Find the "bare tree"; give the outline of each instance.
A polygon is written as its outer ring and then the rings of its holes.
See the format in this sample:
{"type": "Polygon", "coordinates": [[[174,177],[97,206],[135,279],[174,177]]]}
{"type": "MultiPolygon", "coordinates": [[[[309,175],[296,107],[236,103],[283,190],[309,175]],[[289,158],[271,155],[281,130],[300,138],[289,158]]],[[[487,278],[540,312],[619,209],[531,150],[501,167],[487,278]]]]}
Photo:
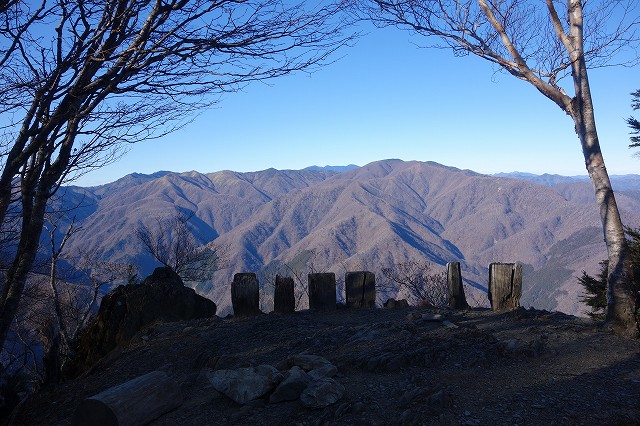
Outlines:
{"type": "Polygon", "coordinates": [[[381,290],[387,292],[392,289],[406,292],[412,304],[418,304],[421,302],[426,302],[433,306],[440,307],[448,305],[448,292],[446,272],[433,272],[433,265],[429,262],[407,261],[409,262],[399,263],[381,270],[382,274],[388,281],[387,283],[381,283],[381,290]]]}
{"type": "Polygon", "coordinates": [[[619,333],[636,336],[638,331],[635,315],[635,296],[632,289],[632,271],[622,223],[602,154],[598,137],[588,75],[589,68],[616,64],[615,60],[629,64],[638,62],[638,57],[619,55],[625,48],[638,46],[639,8],[637,0],[616,1],[550,0],[532,2],[519,0],[360,0],[360,11],[379,25],[398,26],[434,40],[437,47],[450,47],[456,55],[473,54],[488,61],[517,78],[529,83],[572,118],[582,149],[587,170],[595,188],[596,201],[599,209],[609,258],[608,297],[607,318],[619,333]],[[570,75],[573,85],[560,85],[562,78],[570,75]],[[573,91],[573,97],[566,92],[573,91]]]}
{"type": "Polygon", "coordinates": [[[0,163],[0,224],[4,233],[12,212],[19,217],[20,232],[0,296],[0,347],[16,313],[28,273],[37,252],[47,201],[64,182],[117,159],[126,144],[159,137],[187,123],[197,111],[217,101],[220,94],[236,91],[251,81],[274,78],[323,63],[331,52],[348,42],[351,37],[343,35],[344,23],[337,12],[343,6],[332,2],[269,0],[144,0],[138,1],[116,0],[42,0],[38,2],[6,1],[0,8],[0,163]]]}
{"type": "Polygon", "coordinates": [[[46,309],[40,312],[41,317],[46,319],[45,325],[50,324],[48,331],[50,341],[54,342],[53,346],[44,345],[49,362],[45,369],[45,380],[52,382],[57,382],[63,377],[66,365],[75,355],[77,348],[77,338],[80,331],[84,328],[95,313],[97,307],[102,294],[114,283],[126,283],[136,274],[132,266],[98,260],[93,253],[79,253],[74,255],[68,254],[57,261],[64,261],[67,267],[58,268],[57,276],[48,276],[49,288],[49,299],[46,309]]]}
{"type": "Polygon", "coordinates": [[[143,224],[136,229],[136,236],[148,253],[161,264],[172,269],[185,281],[201,282],[212,279],[213,273],[225,267],[226,263],[226,251],[212,242],[201,244],[194,237],[188,223],[193,216],[193,211],[189,215],[178,213],[172,216],[156,219],[156,224],[153,229],[143,224]]]}
{"type": "Polygon", "coordinates": [[[101,293],[107,286],[117,282],[129,282],[136,274],[132,266],[98,260],[94,253],[66,253],[66,244],[71,237],[83,231],[81,227],[76,226],[74,217],[64,232],[59,232],[63,214],[58,213],[49,215],[45,225],[49,238],[48,272],[41,275],[32,274],[32,294],[45,294],[46,298],[38,297],[32,298],[38,302],[30,307],[22,308],[29,311],[30,324],[27,328],[38,329],[43,349],[43,371],[41,375],[42,380],[49,382],[58,382],[61,378],[66,364],[75,355],[78,333],[89,321],[99,301],[101,293]]]}
{"type": "Polygon", "coordinates": [[[66,249],[67,241],[83,230],[75,224],[75,219],[66,220],[63,213],[58,212],[47,215],[45,227],[48,233],[48,243],[42,246],[38,260],[29,275],[21,302],[6,345],[0,353],[3,370],[2,379],[19,375],[30,384],[29,390],[44,382],[59,382],[63,377],[66,364],[72,359],[77,348],[77,334],[88,322],[95,311],[101,295],[108,285],[118,282],[128,282],[135,274],[135,270],[129,265],[100,261],[94,253],[79,252],[71,253],[66,249]]]}

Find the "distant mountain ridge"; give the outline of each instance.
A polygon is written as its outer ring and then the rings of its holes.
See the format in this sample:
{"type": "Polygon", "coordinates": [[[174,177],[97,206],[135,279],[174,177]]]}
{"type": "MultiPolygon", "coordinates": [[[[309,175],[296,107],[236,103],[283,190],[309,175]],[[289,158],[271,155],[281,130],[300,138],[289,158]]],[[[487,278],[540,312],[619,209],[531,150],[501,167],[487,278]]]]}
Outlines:
{"type": "Polygon", "coordinates": [[[346,166],[332,166],[328,165],[321,167],[316,165],[307,167],[303,170],[322,170],[340,172],[344,172],[355,169],[359,167],[361,167],[354,164],[350,164],[346,166]]]}
{"type": "MultiPolygon", "coordinates": [[[[552,186],[566,184],[590,182],[590,178],[586,175],[566,176],[554,174],[544,174],[540,175],[522,172],[511,172],[509,173],[498,173],[491,175],[497,177],[503,177],[524,180],[548,186],[552,186]]],[[[640,175],[634,174],[627,174],[625,175],[610,175],[610,179],[615,190],[640,190],[640,175]]]]}
{"type": "MultiPolygon", "coordinates": [[[[94,251],[103,260],[135,263],[141,265],[143,274],[149,273],[155,265],[134,237],[137,226],[175,213],[176,209],[194,215],[190,223],[192,235],[202,244],[215,238],[215,243],[229,248],[231,261],[228,269],[218,272],[213,283],[197,288],[217,303],[222,313],[229,304],[229,284],[234,273],[245,271],[266,273],[288,265],[313,264],[314,270],[333,271],[339,277],[347,270],[367,269],[379,273],[382,267],[410,260],[426,259],[441,265],[451,261],[461,261],[464,279],[474,288],[486,287],[488,263],[498,261],[520,261],[526,274],[523,304],[579,314],[582,309],[576,277],[584,270],[594,273],[606,253],[592,190],[589,182],[572,182],[543,185],[524,178],[490,176],[429,162],[383,160],[340,172],[328,169],[280,170],[273,169],[244,173],[226,171],[204,174],[196,172],[179,173],[161,172],[151,175],[129,175],[113,183],[92,188],[66,187],[69,200],[82,204],[77,210],[78,225],[86,230],[68,242],[68,250],[94,251]]],[[[636,191],[619,191],[618,200],[625,222],[631,225],[640,224],[640,194],[636,191]]]]}

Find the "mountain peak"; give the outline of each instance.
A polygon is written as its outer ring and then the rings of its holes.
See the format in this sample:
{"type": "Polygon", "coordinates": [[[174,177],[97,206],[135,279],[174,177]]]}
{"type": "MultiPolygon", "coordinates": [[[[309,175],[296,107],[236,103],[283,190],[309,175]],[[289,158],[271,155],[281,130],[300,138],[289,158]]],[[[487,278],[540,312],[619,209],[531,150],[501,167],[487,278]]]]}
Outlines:
{"type": "Polygon", "coordinates": [[[329,165],[321,166],[313,165],[305,168],[302,170],[322,170],[327,171],[344,172],[355,169],[360,167],[360,166],[353,164],[348,164],[350,165],[342,166],[333,166],[329,165]]]}

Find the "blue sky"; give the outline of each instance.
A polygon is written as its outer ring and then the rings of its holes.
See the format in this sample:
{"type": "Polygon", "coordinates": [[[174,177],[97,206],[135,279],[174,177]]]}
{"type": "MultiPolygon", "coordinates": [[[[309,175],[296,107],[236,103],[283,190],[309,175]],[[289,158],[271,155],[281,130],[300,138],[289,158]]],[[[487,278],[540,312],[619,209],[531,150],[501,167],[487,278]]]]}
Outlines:
{"type": "MultiPolygon", "coordinates": [[[[418,48],[414,43],[424,40],[395,29],[373,29],[353,46],[336,53],[337,61],[312,74],[298,73],[265,83],[254,83],[238,93],[227,94],[217,106],[201,113],[191,125],[159,140],[135,144],[119,162],[82,176],[75,184],[89,186],[110,182],[132,172],[151,173],[159,170],[212,172],[221,170],[254,171],[270,168],[297,169],[312,165],[358,165],[389,158],[438,162],[450,166],[486,173],[517,171],[571,175],[586,174],[581,150],[570,118],[528,84],[496,70],[484,60],[474,57],[456,57],[448,50],[418,48]]],[[[632,114],[630,92],[640,89],[639,69],[618,67],[592,70],[590,75],[599,135],[609,174],[640,173],[640,161],[628,147],[629,131],[623,119],[632,114]]]]}

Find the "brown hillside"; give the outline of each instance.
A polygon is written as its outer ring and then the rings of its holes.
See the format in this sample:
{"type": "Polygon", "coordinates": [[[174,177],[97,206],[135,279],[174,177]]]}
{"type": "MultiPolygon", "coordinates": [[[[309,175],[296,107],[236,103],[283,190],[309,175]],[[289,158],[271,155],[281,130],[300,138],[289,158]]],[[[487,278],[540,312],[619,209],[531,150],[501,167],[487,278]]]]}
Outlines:
{"type": "MultiPolygon", "coordinates": [[[[134,236],[136,227],[180,210],[195,213],[190,225],[196,240],[203,242],[216,238],[216,244],[229,247],[229,268],[218,273],[213,282],[197,286],[198,291],[214,300],[222,314],[230,312],[229,285],[235,272],[272,270],[286,264],[301,268],[305,258],[318,271],[331,271],[341,278],[346,269],[379,271],[395,263],[425,259],[443,265],[448,261],[461,261],[464,279],[477,288],[486,287],[488,263],[498,261],[523,263],[525,273],[523,305],[581,315],[584,308],[579,302],[581,291],[576,281],[582,270],[595,274],[599,262],[606,256],[597,209],[588,182],[546,186],[518,179],[493,177],[431,163],[384,160],[342,173],[309,170],[289,171],[268,170],[250,173],[224,171],[205,175],[193,172],[179,174],[165,173],[145,177],[137,175],[100,188],[85,190],[98,200],[81,217],[81,225],[86,231],[69,242],[68,249],[95,253],[109,261],[133,262],[142,266],[142,276],[157,266],[144,254],[134,236]]],[[[636,191],[617,194],[625,223],[632,225],[640,224],[640,198],[636,191]]],[[[480,302],[484,296],[478,290],[476,296],[480,302]]]]}

